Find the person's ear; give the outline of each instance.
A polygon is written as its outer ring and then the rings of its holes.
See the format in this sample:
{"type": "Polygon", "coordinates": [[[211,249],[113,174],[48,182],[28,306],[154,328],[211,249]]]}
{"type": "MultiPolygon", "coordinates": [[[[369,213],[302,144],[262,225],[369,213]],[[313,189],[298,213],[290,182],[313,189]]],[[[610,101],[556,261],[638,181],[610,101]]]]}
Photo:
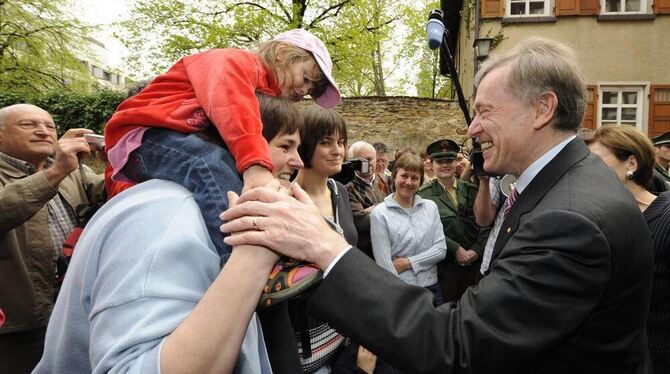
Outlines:
{"type": "Polygon", "coordinates": [[[283,43],[278,43],[275,48],[275,58],[276,62],[280,65],[282,65],[286,62],[284,60],[286,55],[286,51],[287,45],[283,43]]]}
{"type": "Polygon", "coordinates": [[[631,154],[626,161],[626,167],[628,171],[633,171],[631,172],[636,173],[638,168],[638,164],[637,160],[634,155],[631,154]]]}
{"type": "Polygon", "coordinates": [[[553,91],[544,91],[539,97],[536,101],[534,107],[535,111],[535,115],[534,128],[538,130],[552,123],[557,107],[558,103],[558,99],[556,95],[553,91]]]}

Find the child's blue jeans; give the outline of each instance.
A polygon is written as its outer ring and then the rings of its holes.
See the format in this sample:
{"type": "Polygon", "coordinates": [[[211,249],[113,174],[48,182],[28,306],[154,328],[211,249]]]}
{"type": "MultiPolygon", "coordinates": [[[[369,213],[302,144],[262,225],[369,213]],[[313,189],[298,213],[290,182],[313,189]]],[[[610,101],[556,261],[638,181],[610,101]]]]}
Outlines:
{"type": "Polygon", "coordinates": [[[141,146],[131,153],[123,172],[127,178],[139,183],[151,179],[163,179],[175,182],[183,186],[193,193],[194,198],[200,209],[210,237],[224,264],[229,256],[232,249],[223,242],[223,235],[220,231],[221,220],[218,215],[229,207],[229,203],[226,193],[231,190],[239,194],[244,184],[237,170],[235,160],[217,134],[209,136],[202,133],[188,134],[161,128],[151,128],[144,133],[141,146]]]}

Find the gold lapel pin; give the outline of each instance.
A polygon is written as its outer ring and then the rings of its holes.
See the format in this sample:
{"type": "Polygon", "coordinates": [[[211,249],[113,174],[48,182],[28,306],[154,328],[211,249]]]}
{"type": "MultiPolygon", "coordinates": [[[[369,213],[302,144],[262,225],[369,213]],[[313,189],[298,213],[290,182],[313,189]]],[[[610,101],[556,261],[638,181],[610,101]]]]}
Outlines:
{"type": "Polygon", "coordinates": [[[511,233],[512,230],[511,227],[508,227],[506,231],[508,234],[511,233]]]}

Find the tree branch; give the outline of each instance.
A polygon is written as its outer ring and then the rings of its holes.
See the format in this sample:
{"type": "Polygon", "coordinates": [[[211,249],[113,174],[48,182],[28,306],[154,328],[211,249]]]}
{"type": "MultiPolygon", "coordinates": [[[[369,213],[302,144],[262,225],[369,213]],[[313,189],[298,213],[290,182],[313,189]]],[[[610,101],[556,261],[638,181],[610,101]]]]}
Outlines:
{"type": "Polygon", "coordinates": [[[366,30],[369,31],[376,31],[382,28],[383,27],[388,25],[399,19],[398,15],[378,25],[374,26],[370,26],[366,27],[366,30]]]}
{"type": "Polygon", "coordinates": [[[330,17],[331,17],[328,13],[334,10],[336,12],[332,16],[336,16],[341,10],[345,5],[351,2],[351,0],[345,0],[337,4],[331,6],[323,11],[310,23],[306,29],[310,29],[315,27],[318,23],[330,17]]]}
{"type": "Polygon", "coordinates": [[[286,17],[287,20],[291,20],[291,15],[288,10],[283,4],[281,0],[274,0],[274,1],[280,8],[286,17]]]}

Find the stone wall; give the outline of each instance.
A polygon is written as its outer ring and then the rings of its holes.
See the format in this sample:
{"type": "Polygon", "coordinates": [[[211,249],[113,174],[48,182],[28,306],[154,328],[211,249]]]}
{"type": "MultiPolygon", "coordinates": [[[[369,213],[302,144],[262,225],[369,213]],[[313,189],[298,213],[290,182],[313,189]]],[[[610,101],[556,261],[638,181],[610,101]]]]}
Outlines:
{"type": "Polygon", "coordinates": [[[390,153],[399,148],[412,147],[418,152],[424,151],[426,146],[436,140],[443,138],[450,138],[460,143],[467,138],[467,130],[465,120],[457,102],[411,97],[353,97],[344,99],[337,109],[347,121],[349,144],[359,140],[363,140],[372,143],[379,141],[383,142],[389,147],[390,153]]]}

